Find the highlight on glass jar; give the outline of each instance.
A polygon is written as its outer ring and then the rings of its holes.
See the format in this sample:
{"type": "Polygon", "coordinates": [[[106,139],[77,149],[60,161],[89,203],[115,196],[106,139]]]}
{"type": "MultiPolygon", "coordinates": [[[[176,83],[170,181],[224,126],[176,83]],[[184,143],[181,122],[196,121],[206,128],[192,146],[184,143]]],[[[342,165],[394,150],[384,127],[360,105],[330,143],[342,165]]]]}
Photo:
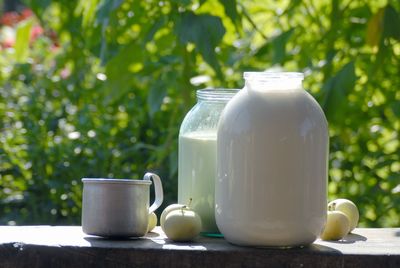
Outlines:
{"type": "Polygon", "coordinates": [[[216,217],[217,226],[226,239],[232,243],[241,245],[258,246],[289,247],[310,244],[318,237],[326,221],[327,203],[328,130],[326,119],[322,110],[316,101],[302,87],[303,74],[297,73],[244,72],[245,86],[226,106],[219,121],[217,136],[217,178],[215,187],[216,217]]]}
{"type": "Polygon", "coordinates": [[[302,82],[304,79],[304,74],[299,72],[245,72],[243,76],[245,80],[245,87],[251,90],[281,90],[302,89],[302,82]]]}
{"type": "Polygon", "coordinates": [[[219,231],[215,222],[215,213],[214,190],[216,175],[216,154],[217,128],[220,116],[226,104],[239,90],[237,89],[203,89],[196,92],[197,102],[191,110],[186,115],[181,125],[179,135],[178,188],[178,203],[185,204],[191,199],[191,208],[200,216],[202,223],[202,234],[207,235],[218,235],[219,231]]]}

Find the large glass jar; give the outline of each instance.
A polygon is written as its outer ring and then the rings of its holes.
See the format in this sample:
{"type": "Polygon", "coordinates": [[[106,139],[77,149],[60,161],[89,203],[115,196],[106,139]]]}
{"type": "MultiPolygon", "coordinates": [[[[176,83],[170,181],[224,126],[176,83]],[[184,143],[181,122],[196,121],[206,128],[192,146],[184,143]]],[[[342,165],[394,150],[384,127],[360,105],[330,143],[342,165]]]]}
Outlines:
{"type": "Polygon", "coordinates": [[[302,87],[303,73],[294,73],[244,72],[245,86],[227,105],[220,118],[217,139],[218,158],[217,162],[218,176],[215,189],[216,217],[218,228],[227,240],[235,244],[257,246],[273,246],[282,247],[304,245],[312,243],[320,233],[326,221],[327,197],[328,128],[326,119],[322,110],[316,101],[302,87]]]}
{"type": "Polygon", "coordinates": [[[214,191],[216,175],[216,151],[217,127],[220,115],[226,104],[239,90],[223,89],[206,89],[196,91],[197,99],[197,103],[186,115],[181,125],[179,135],[179,153],[178,176],[178,202],[182,204],[186,204],[191,200],[191,206],[194,211],[198,213],[202,221],[202,232],[208,234],[219,233],[218,229],[215,222],[215,212],[214,191]]]}

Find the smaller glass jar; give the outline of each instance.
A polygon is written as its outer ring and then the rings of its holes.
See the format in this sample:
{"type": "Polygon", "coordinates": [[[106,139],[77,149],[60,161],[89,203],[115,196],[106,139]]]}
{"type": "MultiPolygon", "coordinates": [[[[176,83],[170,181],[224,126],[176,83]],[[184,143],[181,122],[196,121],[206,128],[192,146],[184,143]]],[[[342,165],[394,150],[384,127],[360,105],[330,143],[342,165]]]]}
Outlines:
{"type": "Polygon", "coordinates": [[[182,204],[186,204],[191,200],[191,207],[202,218],[202,234],[215,234],[219,233],[215,220],[214,199],[214,191],[216,175],[216,152],[217,130],[218,122],[221,114],[226,104],[238,91],[237,89],[205,89],[196,91],[197,103],[186,115],[180,127],[179,138],[178,187],[178,203],[182,204]]]}

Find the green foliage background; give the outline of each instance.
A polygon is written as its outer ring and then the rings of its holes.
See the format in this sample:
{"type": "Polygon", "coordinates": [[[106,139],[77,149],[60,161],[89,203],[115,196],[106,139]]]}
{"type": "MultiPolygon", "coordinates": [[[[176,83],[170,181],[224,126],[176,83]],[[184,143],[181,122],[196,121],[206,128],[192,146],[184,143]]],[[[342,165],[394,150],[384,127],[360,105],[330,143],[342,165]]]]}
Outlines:
{"type": "Polygon", "coordinates": [[[207,87],[242,88],[242,71],[276,68],[306,73],[305,86],[321,104],[329,121],[330,141],[329,198],[349,198],[358,204],[361,214],[361,226],[400,226],[400,147],[399,143],[400,115],[400,1],[309,0],[299,1],[197,0],[146,1],[120,0],[28,0],[25,4],[32,9],[45,30],[55,30],[60,46],[57,50],[50,50],[52,39],[44,35],[29,45],[29,32],[32,22],[28,21],[18,24],[15,49],[0,50],[0,224],[80,224],[82,177],[115,177],[138,178],[147,170],[156,171],[163,178],[166,195],[165,205],[175,201],[177,189],[177,141],[179,126],[185,114],[195,102],[195,89],[207,87]]]}

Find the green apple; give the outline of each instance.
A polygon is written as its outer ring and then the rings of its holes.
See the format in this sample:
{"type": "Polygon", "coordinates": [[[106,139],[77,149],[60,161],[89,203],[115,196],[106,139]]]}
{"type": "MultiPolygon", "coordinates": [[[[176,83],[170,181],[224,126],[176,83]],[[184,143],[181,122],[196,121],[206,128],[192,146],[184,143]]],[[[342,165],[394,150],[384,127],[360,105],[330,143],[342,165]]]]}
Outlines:
{"type": "Polygon", "coordinates": [[[173,210],[168,213],[165,218],[164,224],[164,231],[167,237],[172,240],[180,242],[193,240],[196,236],[200,233],[202,225],[201,223],[201,219],[198,214],[191,210],[186,206],[179,209],[173,210]]]}
{"type": "Polygon", "coordinates": [[[148,226],[147,231],[148,232],[152,231],[156,226],[157,224],[157,217],[155,213],[153,212],[149,214],[148,226]]]}
{"type": "Polygon", "coordinates": [[[165,233],[164,226],[165,219],[168,213],[174,210],[180,209],[184,207],[185,207],[185,205],[179,204],[172,204],[168,206],[167,206],[163,211],[160,217],[160,225],[162,229],[165,233]]]}
{"type": "Polygon", "coordinates": [[[349,232],[350,228],[350,222],[348,218],[343,212],[337,211],[328,211],[327,214],[327,220],[321,235],[320,236],[322,240],[339,240],[346,236],[349,232]]]}
{"type": "Polygon", "coordinates": [[[351,232],[357,226],[359,219],[359,212],[357,207],[352,201],[345,199],[337,199],[328,203],[328,210],[331,211],[340,211],[344,213],[349,219],[350,223],[350,228],[349,232],[351,232]]]}

